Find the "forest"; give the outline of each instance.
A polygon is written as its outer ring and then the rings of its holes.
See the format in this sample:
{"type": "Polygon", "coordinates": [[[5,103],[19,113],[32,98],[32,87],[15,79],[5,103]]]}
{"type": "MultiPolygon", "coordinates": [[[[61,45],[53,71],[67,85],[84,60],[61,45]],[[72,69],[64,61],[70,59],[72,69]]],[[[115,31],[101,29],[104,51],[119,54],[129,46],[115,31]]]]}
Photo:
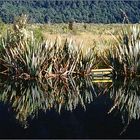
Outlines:
{"type": "Polygon", "coordinates": [[[139,23],[140,19],[140,1],[138,0],[133,1],[121,0],[114,1],[106,0],[54,0],[1,0],[0,3],[0,16],[1,20],[5,23],[13,23],[15,17],[16,17],[23,13],[28,15],[29,17],[29,22],[34,23],[66,23],[70,21],[91,23],[103,23],[107,24],[112,23],[120,23],[124,22],[124,17],[127,16],[130,23],[139,23]]]}

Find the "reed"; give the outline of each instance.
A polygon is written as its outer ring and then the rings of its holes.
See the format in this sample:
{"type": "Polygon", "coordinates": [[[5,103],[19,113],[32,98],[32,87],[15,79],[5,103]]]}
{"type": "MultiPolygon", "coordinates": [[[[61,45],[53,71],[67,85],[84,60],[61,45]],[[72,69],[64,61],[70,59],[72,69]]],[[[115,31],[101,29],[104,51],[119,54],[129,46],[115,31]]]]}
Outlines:
{"type": "Polygon", "coordinates": [[[115,42],[110,49],[107,50],[107,59],[105,59],[109,62],[107,62],[109,65],[114,71],[114,75],[121,76],[129,77],[133,77],[140,74],[139,72],[140,68],[140,29],[138,25],[132,25],[124,27],[124,25],[121,31],[120,29],[119,35],[117,37],[113,36],[115,41],[115,42]]]}
{"type": "Polygon", "coordinates": [[[41,42],[34,37],[31,31],[28,31],[26,28],[27,17],[23,15],[18,21],[14,23],[13,28],[13,29],[7,32],[7,36],[3,38],[2,39],[0,43],[1,48],[0,62],[1,68],[0,73],[3,74],[17,78],[27,79],[34,78],[40,78],[44,77],[46,78],[58,76],[63,76],[72,75],[74,74],[83,76],[91,74],[91,71],[95,66],[97,62],[97,56],[95,52],[93,47],[87,50],[83,53],[82,49],[82,45],[77,46],[72,40],[65,40],[64,44],[63,45],[59,39],[55,39],[55,43],[50,42],[46,40],[46,41],[41,42]]]}

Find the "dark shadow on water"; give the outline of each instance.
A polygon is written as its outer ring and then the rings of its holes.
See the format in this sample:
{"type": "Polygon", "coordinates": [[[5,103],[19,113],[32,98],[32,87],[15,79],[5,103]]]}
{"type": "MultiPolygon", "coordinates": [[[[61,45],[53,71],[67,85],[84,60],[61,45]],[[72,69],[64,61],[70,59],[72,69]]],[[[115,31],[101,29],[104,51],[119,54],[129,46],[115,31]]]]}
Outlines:
{"type": "Polygon", "coordinates": [[[139,106],[137,105],[139,100],[139,81],[133,80],[120,82],[114,81],[111,83],[94,83],[92,77],[88,77],[85,79],[52,79],[48,81],[38,81],[40,82],[32,81],[10,81],[1,82],[0,86],[1,90],[0,101],[0,138],[140,138],[140,134],[138,131],[140,128],[139,113],[139,106]],[[120,136],[120,134],[129,121],[129,124],[125,130],[120,136]],[[133,102],[130,104],[129,98],[133,102]]]}

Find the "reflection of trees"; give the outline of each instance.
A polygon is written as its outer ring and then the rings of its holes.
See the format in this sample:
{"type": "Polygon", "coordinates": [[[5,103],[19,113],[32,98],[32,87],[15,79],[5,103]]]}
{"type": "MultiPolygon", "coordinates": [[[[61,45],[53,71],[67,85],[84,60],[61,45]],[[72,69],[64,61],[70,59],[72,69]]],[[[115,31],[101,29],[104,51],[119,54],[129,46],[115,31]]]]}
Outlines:
{"type": "Polygon", "coordinates": [[[124,82],[115,82],[114,80],[113,87],[112,89],[111,87],[110,94],[112,100],[113,98],[114,103],[113,107],[110,109],[109,113],[116,109],[117,107],[117,111],[121,112],[122,116],[122,118],[125,124],[127,121],[127,126],[131,120],[134,119],[139,119],[140,117],[140,95],[139,90],[140,92],[140,86],[139,81],[133,80],[135,79],[127,80],[125,78],[124,82]]]}
{"type": "Polygon", "coordinates": [[[88,77],[84,79],[80,78],[63,78],[58,77],[58,78],[49,79],[40,81],[14,81],[6,82],[0,85],[1,92],[0,96],[0,100],[11,105],[13,109],[16,114],[16,118],[23,123],[26,123],[28,116],[33,117],[37,114],[39,110],[41,110],[45,111],[49,109],[54,109],[60,113],[61,109],[63,108],[69,111],[71,111],[76,108],[77,105],[81,105],[85,110],[86,108],[85,104],[88,103],[92,102],[94,97],[96,96],[94,87],[92,81],[92,77],[88,77]]]}

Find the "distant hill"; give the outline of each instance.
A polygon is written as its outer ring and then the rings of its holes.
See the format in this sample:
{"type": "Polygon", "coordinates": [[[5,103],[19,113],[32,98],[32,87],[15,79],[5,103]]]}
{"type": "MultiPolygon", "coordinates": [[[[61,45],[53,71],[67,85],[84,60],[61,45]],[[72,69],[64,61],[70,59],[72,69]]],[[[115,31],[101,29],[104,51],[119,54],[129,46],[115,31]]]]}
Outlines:
{"type": "Polygon", "coordinates": [[[15,17],[21,14],[21,13],[25,13],[29,15],[30,21],[30,22],[41,23],[49,23],[47,22],[55,23],[68,22],[71,20],[73,20],[77,22],[100,23],[122,23],[126,13],[130,22],[133,23],[138,23],[140,20],[140,0],[135,0],[130,1],[126,0],[55,0],[4,0],[0,0],[0,16],[2,20],[6,23],[12,23],[15,17]]]}

